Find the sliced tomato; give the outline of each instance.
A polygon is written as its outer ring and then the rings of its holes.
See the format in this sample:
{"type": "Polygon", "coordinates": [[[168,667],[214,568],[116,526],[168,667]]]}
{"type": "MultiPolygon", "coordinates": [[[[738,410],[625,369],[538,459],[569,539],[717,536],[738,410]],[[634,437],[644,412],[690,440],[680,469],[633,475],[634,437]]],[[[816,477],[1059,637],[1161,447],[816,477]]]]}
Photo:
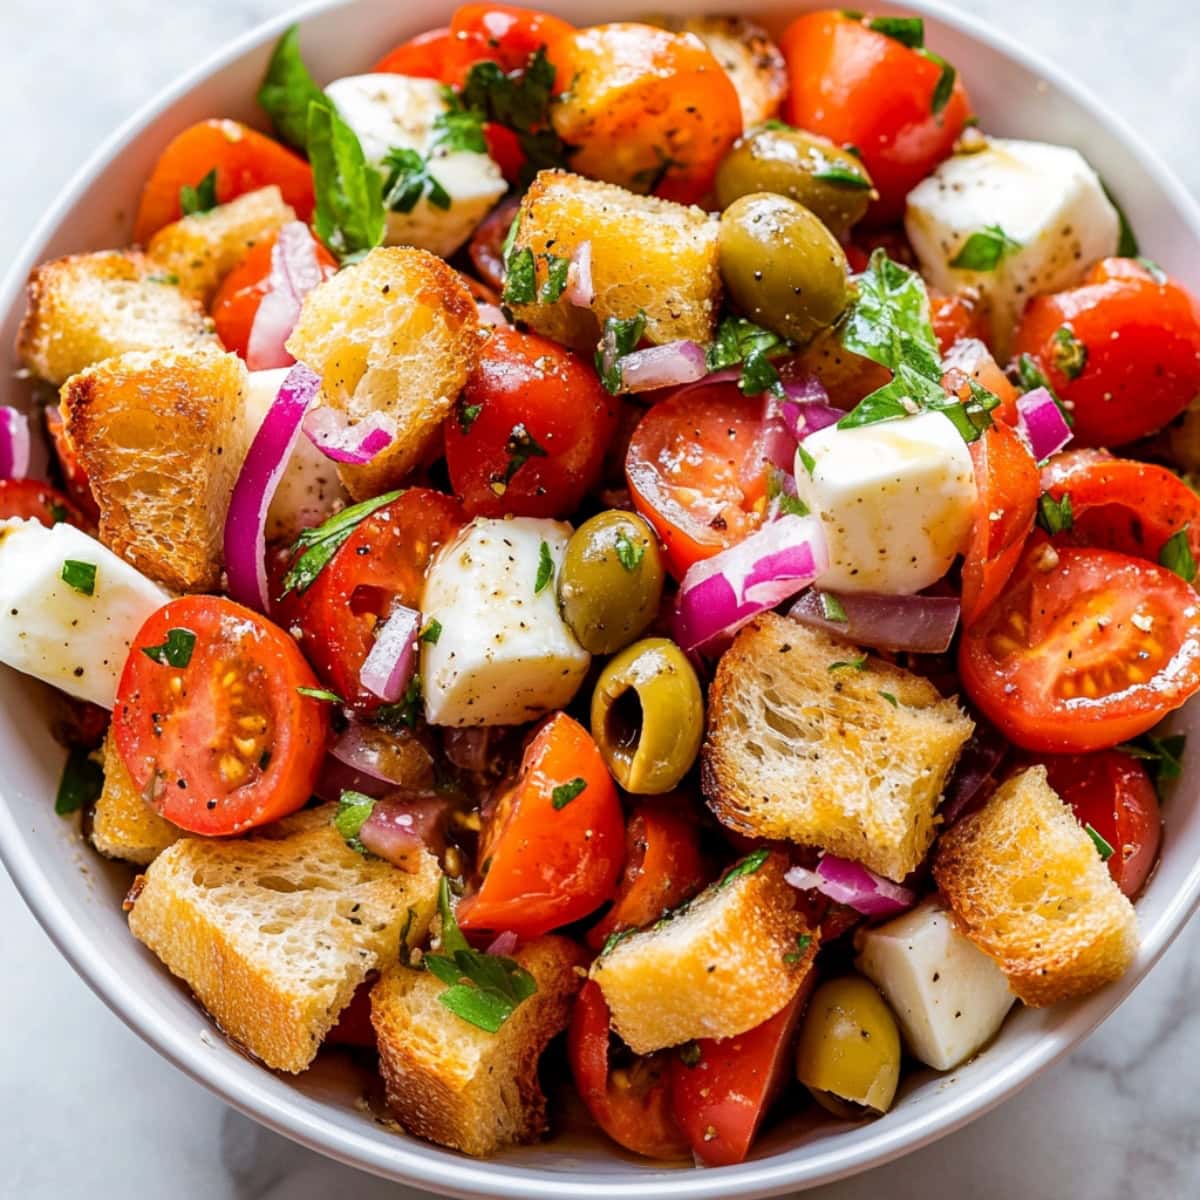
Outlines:
{"type": "Polygon", "coordinates": [[[481,61],[496,62],[505,73],[523,70],[537,51],[551,45],[560,38],[573,32],[573,26],[558,17],[542,12],[511,5],[492,3],[469,3],[458,7],[452,19],[442,78],[444,82],[457,86],[464,84],[472,66],[481,61]]]}
{"type": "Polygon", "coordinates": [[[634,1056],[632,1062],[614,1071],[610,1066],[610,1013],[599,985],[590,979],[577,997],[568,1031],[568,1056],[576,1088],[594,1120],[610,1138],[628,1150],[650,1158],[669,1160],[688,1158],[692,1154],[689,1142],[675,1118],[671,1086],[671,1050],[647,1056],[634,1056]]]}
{"type": "Polygon", "coordinates": [[[1001,402],[992,412],[993,419],[1014,426],[1019,422],[1016,402],[1020,393],[999,366],[985,343],[976,337],[967,337],[954,342],[945,353],[943,363],[946,373],[945,384],[952,390],[958,391],[965,402],[969,395],[961,390],[961,380],[956,380],[955,372],[961,372],[994,394],[1001,402]]]}
{"type": "Polygon", "coordinates": [[[237,834],[301,809],[309,800],[326,747],[329,729],[328,705],[298,692],[298,687],[316,688],[317,680],[291,636],[256,613],[221,597],[196,595],[170,601],[149,617],[135,637],[119,683],[112,721],[117,749],[138,792],[166,819],[192,833],[217,836],[237,834]]]}
{"type": "Polygon", "coordinates": [[[1161,817],[1154,787],[1143,765],[1130,755],[1115,750],[1088,755],[1043,758],[1051,786],[1071,808],[1082,825],[1091,827],[1114,851],[1106,861],[1113,879],[1127,896],[1135,896],[1142,888],[1156,860],[1162,832],[1161,817]]]}
{"type": "Polygon", "coordinates": [[[143,189],[134,225],[133,241],[145,245],[158,230],[182,217],[180,190],[185,186],[197,186],[209,172],[215,170],[217,203],[226,203],[241,195],[273,184],[279,187],[284,200],[295,209],[298,217],[306,222],[311,218],[314,206],[312,172],[308,162],[282,144],[236,121],[211,119],[190,126],[175,137],[163,151],[143,189]]]}
{"type": "Polygon", "coordinates": [[[977,295],[958,293],[947,294],[928,287],[932,326],[944,356],[955,343],[968,339],[984,341],[986,334],[986,322],[977,295]]]}
{"type": "Polygon", "coordinates": [[[1178,576],[1161,567],[1112,551],[1070,547],[1053,548],[1037,537],[1016,574],[994,605],[964,635],[958,655],[963,689],[978,708],[1016,745],[1036,751],[1067,754],[1107,748],[1146,731],[1200,689],[1200,606],[1195,591],[1178,576]]]}
{"type": "Polygon", "coordinates": [[[479,889],[463,901],[458,910],[459,925],[466,931],[515,932],[523,939],[533,938],[587,916],[612,896],[623,858],[624,822],[619,798],[602,756],[587,730],[561,711],[543,722],[524,753],[519,777],[489,815],[478,853],[483,877],[479,889]]]}
{"type": "Polygon", "coordinates": [[[632,814],[627,825],[625,862],[620,883],[612,906],[599,923],[587,933],[587,943],[595,950],[601,950],[611,933],[647,926],[701,890],[707,881],[695,818],[665,796],[661,801],[642,803],[632,814]]]}
{"type": "Polygon", "coordinates": [[[413,488],[363,519],[306,591],[290,593],[275,605],[273,615],[286,627],[298,626],[306,655],[328,687],[350,705],[364,711],[375,711],[382,703],[360,683],[360,671],[375,641],[377,628],[398,604],[419,609],[426,571],[437,549],[451,539],[467,520],[456,500],[427,488],[413,488]]]}
{"type": "Polygon", "coordinates": [[[0,520],[14,518],[36,520],[49,527],[64,521],[86,529],[89,524],[71,499],[53,487],[33,479],[0,479],[0,520]]]}
{"type": "Polygon", "coordinates": [[[445,79],[447,58],[451,45],[450,28],[443,27],[425,32],[396,47],[375,64],[371,73],[392,73],[417,78],[445,79]]]}
{"type": "Polygon", "coordinates": [[[744,1161],[767,1112],[783,1090],[791,1069],[794,1034],[812,988],[813,976],[811,971],[794,998],[776,1015],[745,1034],[723,1039],[700,1039],[685,1053],[677,1051],[671,1063],[673,1107],[678,1121],[697,1159],[709,1166],[731,1165],[744,1161]]]}
{"type": "Polygon", "coordinates": [[[99,510],[92,493],[88,477],[67,435],[64,421],[59,404],[48,404],[45,408],[46,425],[61,471],[66,490],[77,508],[93,525],[99,521],[99,510]]]}
{"type": "Polygon", "coordinates": [[[756,450],[762,411],[761,399],[744,396],[733,382],[680,392],[648,409],[633,434],[626,459],[626,478],[637,510],[652,524],[664,545],[669,570],[680,579],[692,564],[744,539],[761,524],[766,479],[756,450]]]}
{"type": "Polygon", "coordinates": [[[511,196],[500,202],[478,227],[472,237],[467,250],[480,279],[498,291],[503,289],[505,277],[503,246],[520,204],[519,196],[511,196]]]}

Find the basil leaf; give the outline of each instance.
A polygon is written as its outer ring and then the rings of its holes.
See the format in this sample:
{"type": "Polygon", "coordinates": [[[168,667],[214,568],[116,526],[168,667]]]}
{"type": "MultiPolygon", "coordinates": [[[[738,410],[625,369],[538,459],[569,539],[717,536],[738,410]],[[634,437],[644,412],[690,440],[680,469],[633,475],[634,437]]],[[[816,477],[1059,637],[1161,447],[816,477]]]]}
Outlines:
{"type": "Polygon", "coordinates": [[[1196,579],[1197,565],[1192,553],[1188,535],[1189,525],[1185,524],[1182,528],[1178,530],[1168,538],[1159,553],[1159,563],[1176,574],[1190,584],[1196,579]]]}
{"type": "Polygon", "coordinates": [[[442,97],[448,109],[436,117],[433,124],[433,149],[445,148],[447,152],[469,152],[486,154],[488,150],[484,129],[484,115],[477,110],[466,108],[453,88],[444,86],[441,91],[442,97]]]}
{"type": "Polygon", "coordinates": [[[534,302],[537,296],[535,257],[532,250],[526,246],[510,255],[507,261],[507,267],[502,295],[504,302],[508,304],[525,304],[534,302]]]}
{"type": "Polygon", "coordinates": [[[800,443],[797,448],[797,456],[801,464],[811,479],[817,464],[809,451],[800,443]]]}
{"type": "Polygon", "coordinates": [[[331,821],[338,832],[352,849],[365,854],[366,850],[358,836],[363,825],[371,814],[376,803],[375,799],[359,792],[348,790],[341,792],[337,810],[331,821]]]}
{"type": "Polygon", "coordinates": [[[586,789],[587,785],[585,780],[580,776],[566,783],[552,788],[552,808],[556,811],[563,809],[586,789]]]}
{"type": "Polygon", "coordinates": [[[1088,356],[1087,346],[1076,336],[1070,326],[1065,324],[1057,329],[1052,338],[1053,347],[1052,352],[1055,367],[1070,380],[1076,379],[1085,368],[1088,356]]]}
{"type": "Polygon", "coordinates": [[[771,852],[769,848],[762,848],[753,852],[729,869],[713,886],[715,891],[722,890],[738,879],[754,874],[763,866],[769,857],[771,852]]]}
{"type": "Polygon", "coordinates": [[[842,623],[848,623],[848,616],[842,603],[836,595],[830,592],[820,592],[819,596],[823,617],[827,620],[842,623]]]}
{"type": "Polygon", "coordinates": [[[638,569],[644,557],[646,549],[646,545],[635,542],[624,530],[620,530],[615,540],[615,550],[619,562],[625,570],[632,573],[638,569]]]}
{"type": "Polygon", "coordinates": [[[1145,762],[1161,800],[1162,785],[1180,779],[1183,770],[1182,757],[1186,747],[1187,738],[1185,734],[1170,735],[1160,738],[1146,733],[1134,741],[1117,745],[1117,750],[1145,762]]]}
{"type": "Polygon", "coordinates": [[[1118,257],[1136,258],[1140,253],[1140,248],[1138,240],[1123,208],[1106,182],[1101,180],[1101,186],[1107,198],[1117,213],[1119,224],[1119,232],[1117,252],[1118,257]]]}
{"type": "Polygon", "coordinates": [[[706,349],[706,364],[710,372],[741,364],[743,369],[738,387],[746,394],[752,396],[768,391],[783,397],[784,391],[778,372],[770,361],[770,355],[784,351],[788,345],[785,339],[743,317],[727,315],[720,321],[713,343],[706,349]]]}
{"type": "Polygon", "coordinates": [[[930,104],[932,114],[939,118],[952,97],[957,75],[956,69],[945,59],[938,54],[925,48],[919,48],[917,53],[940,68],[940,74],[932,92],[930,104]]]}
{"type": "Polygon", "coordinates": [[[949,264],[953,268],[975,271],[993,271],[1005,255],[1021,248],[1022,244],[1009,236],[999,225],[989,225],[979,231],[972,233],[949,264]]]}
{"type": "Polygon", "coordinates": [[[555,302],[562,296],[567,284],[570,262],[569,258],[547,254],[542,256],[547,265],[547,275],[539,290],[538,297],[540,303],[551,304],[555,302]]]}
{"type": "Polygon", "coordinates": [[[383,184],[383,202],[387,210],[406,214],[412,211],[424,196],[430,204],[444,211],[451,207],[451,197],[444,187],[429,171],[429,161],[415,150],[408,148],[391,148],[385,156],[382,165],[388,172],[383,184]]]}
{"type": "Polygon", "coordinates": [[[468,404],[462,403],[461,398],[457,408],[457,417],[461,431],[464,435],[468,434],[481,412],[483,407],[482,403],[468,404]]]}
{"type": "Polygon", "coordinates": [[[812,936],[809,934],[800,934],[796,936],[796,950],[783,956],[784,963],[788,965],[794,965],[802,960],[812,942],[812,936]]]}
{"type": "Polygon", "coordinates": [[[621,358],[636,350],[642,338],[646,323],[645,313],[640,311],[635,317],[623,319],[611,316],[606,318],[602,337],[594,356],[595,366],[603,386],[612,394],[617,394],[622,388],[621,358]]]}
{"type": "Polygon", "coordinates": [[[314,227],[322,242],[343,261],[364,254],[382,243],[386,227],[386,216],[383,201],[383,180],[378,171],[367,163],[357,136],[325,99],[310,101],[307,117],[306,146],[313,172],[315,200],[314,227]]]}
{"type": "Polygon", "coordinates": [[[1093,842],[1102,861],[1107,862],[1115,852],[1113,846],[1088,822],[1085,826],[1085,831],[1093,842]]]}
{"type": "Polygon", "coordinates": [[[60,816],[69,815],[92,804],[100,796],[104,782],[104,774],[100,765],[91,758],[89,752],[77,746],[69,752],[62,771],[55,798],[55,813],[60,816]]]}
{"type": "Polygon", "coordinates": [[[442,623],[437,618],[431,618],[419,634],[419,641],[426,644],[436,645],[440,639],[443,629],[442,623]]]}
{"type": "Polygon", "coordinates": [[[871,182],[862,174],[841,166],[830,164],[811,174],[812,179],[833,184],[853,190],[870,190],[872,186],[871,182]]]}
{"type": "Polygon", "coordinates": [[[1039,498],[1037,515],[1036,519],[1038,526],[1052,536],[1061,533],[1070,531],[1073,527],[1073,515],[1070,493],[1065,493],[1060,500],[1056,500],[1050,493],[1043,493],[1039,498]]]}
{"type": "Polygon", "coordinates": [[[864,398],[855,408],[837,423],[839,429],[849,429],[916,414],[930,407],[942,407],[945,400],[952,399],[954,407],[962,407],[956,398],[948,398],[940,382],[920,373],[904,362],[897,366],[892,380],[864,398]]]}
{"type": "Polygon", "coordinates": [[[278,599],[282,599],[294,590],[301,594],[309,588],[340,547],[350,536],[362,521],[380,508],[396,500],[403,494],[403,490],[396,490],[345,508],[318,526],[303,531],[292,546],[292,555],[302,552],[293,562],[283,579],[283,591],[278,599]]]}
{"type": "Polygon", "coordinates": [[[216,192],[217,174],[215,166],[201,178],[195,186],[183,185],[180,189],[180,206],[184,216],[202,215],[217,207],[218,202],[216,192]]]}
{"type": "Polygon", "coordinates": [[[539,553],[539,562],[536,575],[534,592],[535,596],[539,594],[549,585],[554,573],[554,563],[548,543],[544,540],[540,542],[539,553]]]}
{"type": "Polygon", "coordinates": [[[768,465],[766,478],[767,482],[766,495],[769,513],[772,508],[780,515],[808,516],[810,512],[809,508],[798,496],[787,490],[788,477],[784,471],[772,465],[768,465]]]}
{"type": "Polygon", "coordinates": [[[884,16],[872,18],[868,23],[867,28],[891,38],[912,49],[921,49],[924,44],[924,23],[921,17],[898,17],[884,16]]]}
{"type": "Polygon", "coordinates": [[[283,141],[301,151],[307,147],[308,113],[310,103],[327,104],[327,99],[314,81],[300,54],[298,25],[291,25],[276,44],[256,100],[269,117],[276,132],[283,141]]]}
{"type": "Polygon", "coordinates": [[[1075,423],[1073,414],[1067,409],[1036,360],[1027,353],[1023,353],[1018,359],[1016,370],[1019,383],[1023,391],[1027,392],[1043,387],[1054,400],[1068,427],[1073,427],[1075,423]]]}
{"type": "Polygon", "coordinates": [[[144,654],[157,663],[179,669],[185,669],[190,663],[197,638],[194,632],[185,628],[171,628],[167,632],[165,641],[160,645],[140,648],[144,654]]]}
{"type": "Polygon", "coordinates": [[[312,688],[304,686],[297,686],[295,690],[299,694],[317,700],[339,705],[344,704],[342,698],[330,690],[322,688],[312,688]]]}
{"type": "Polygon", "coordinates": [[[899,708],[899,703],[895,695],[887,691],[881,690],[877,693],[881,697],[895,708],[899,708]]]}
{"type": "Polygon", "coordinates": [[[65,560],[61,572],[61,579],[75,590],[86,596],[94,595],[97,568],[96,564],[73,560],[65,560]]]}

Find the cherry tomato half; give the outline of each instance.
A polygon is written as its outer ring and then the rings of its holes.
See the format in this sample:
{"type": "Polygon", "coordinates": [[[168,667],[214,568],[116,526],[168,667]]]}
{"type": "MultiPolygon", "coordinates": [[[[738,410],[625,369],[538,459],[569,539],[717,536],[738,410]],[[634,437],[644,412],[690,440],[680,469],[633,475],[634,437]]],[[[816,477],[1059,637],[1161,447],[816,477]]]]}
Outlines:
{"type": "Polygon", "coordinates": [[[415,78],[445,79],[447,55],[451,45],[449,28],[443,27],[425,32],[396,47],[375,64],[371,73],[393,73],[415,78]]]}
{"type": "Polygon", "coordinates": [[[15,518],[36,520],[49,528],[63,521],[86,529],[89,524],[71,499],[53,487],[34,479],[2,479],[0,483],[0,520],[15,518]]]}
{"type": "Polygon", "coordinates": [[[325,752],[329,728],[328,705],[297,692],[299,687],[317,687],[316,678],[290,636],[258,614],[221,597],[196,595],[170,601],[148,618],[134,640],[119,683],[112,723],[116,745],[136,788],[163,817],[193,833],[218,836],[236,834],[296,811],[309,800],[325,752]]]}
{"type": "Polygon", "coordinates": [[[986,324],[982,309],[975,295],[958,293],[946,294],[928,287],[932,327],[943,356],[947,353],[955,343],[967,339],[982,341],[986,338],[986,324]]]}
{"type": "Polygon", "coordinates": [[[478,853],[484,876],[478,891],[464,900],[457,911],[463,931],[515,931],[521,939],[530,939],[587,916],[612,895],[621,866],[624,836],[623,816],[617,792],[598,749],[587,730],[561,711],[545,720],[527,747],[517,781],[500,800],[485,827],[478,853]]]}
{"type": "Polygon", "coordinates": [[[1183,286],[1131,259],[1108,259],[1096,264],[1081,286],[1030,300],[1016,334],[1014,354],[1031,354],[1074,416],[1074,445],[1117,447],[1160,429],[1180,413],[1200,391],[1200,306],[1183,286]]]}
{"type": "Polygon", "coordinates": [[[505,73],[523,70],[537,50],[550,46],[560,38],[573,32],[573,26],[559,18],[546,13],[510,5],[493,3],[470,3],[458,7],[452,19],[442,78],[444,82],[457,86],[464,85],[472,65],[485,60],[497,63],[505,73]]]}
{"type": "Polygon", "coordinates": [[[606,449],[618,426],[618,404],[602,386],[593,368],[572,352],[544,338],[496,326],[480,346],[479,357],[451,418],[445,424],[446,461],[452,485],[470,516],[560,517],[570,515],[599,479],[606,449]]]}
{"type": "Polygon", "coordinates": [[[975,705],[1016,745],[1040,752],[1071,753],[1108,748],[1146,731],[1200,688],[1200,606],[1195,591],[1178,576],[1161,567],[1111,551],[1070,547],[1052,548],[1038,538],[1005,591],[976,624],[966,630],[958,655],[962,686],[975,705]]]}

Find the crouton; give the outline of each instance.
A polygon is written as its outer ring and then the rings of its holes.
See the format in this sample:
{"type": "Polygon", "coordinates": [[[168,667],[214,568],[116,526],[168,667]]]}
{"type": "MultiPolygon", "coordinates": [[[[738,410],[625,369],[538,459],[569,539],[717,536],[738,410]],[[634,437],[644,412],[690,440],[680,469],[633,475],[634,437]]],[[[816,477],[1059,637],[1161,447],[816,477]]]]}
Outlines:
{"type": "Polygon", "coordinates": [[[71,378],[60,392],[67,431],[90,482],[100,513],[99,540],[149,577],[177,591],[215,590],[221,573],[223,529],[233,484],[244,457],[247,372],[241,358],[214,348],[187,352],[140,352],[114,357],[71,378]]]}
{"type": "Polygon", "coordinates": [[[922,861],[934,837],[936,809],[947,778],[974,725],[953,699],[943,699],[929,681],[777,614],[767,613],[743,629],[722,657],[709,693],[708,729],[702,753],[702,785],[711,810],[724,825],[742,834],[812,845],[859,862],[890,879],[900,881],[922,861]]]}
{"type": "Polygon", "coordinates": [[[479,343],[477,307],[461,276],[438,257],[410,246],[375,249],[356,265],[346,268],[309,293],[286,348],[322,378],[322,402],[346,414],[353,425],[374,413],[385,413],[395,425],[394,441],[367,465],[338,467],[343,484],[356,501],[374,496],[401,482],[425,457],[439,437],[441,426],[474,365],[479,343]]]}
{"type": "Polygon", "coordinates": [[[783,879],[787,864],[783,855],[758,852],[729,870],[723,878],[650,928],[619,936],[593,963],[590,976],[599,984],[610,1010],[614,1029],[635,1052],[643,1054],[699,1038],[726,1038],[745,1032],[773,1016],[793,998],[817,953],[817,939],[796,907],[796,891],[783,879]]]}
{"type": "Polygon", "coordinates": [[[940,837],[933,866],[935,880],[968,937],[1003,970],[1013,991],[1029,1006],[1042,1007],[1091,992],[1122,975],[1137,954],[1138,938],[1135,909],[1116,885],[1089,835],[1049,785],[1045,768],[1037,765],[1007,780],[981,810],[959,821],[940,837]]]}
{"type": "Polygon", "coordinates": [[[368,973],[396,962],[403,936],[411,944],[423,938],[436,905],[440,870],[433,856],[425,853],[416,872],[408,873],[351,849],[330,822],[328,811],[305,812],[292,832],[232,840],[184,838],[159,855],[135,887],[129,927],[188,986],[221,1027],[274,1070],[300,1072],[312,1061],[323,1039],[368,973]]]}
{"type": "Polygon", "coordinates": [[[446,986],[427,972],[400,966],[390,968],[371,992],[371,1007],[388,1103],[400,1123],[412,1134],[481,1158],[507,1145],[533,1142],[547,1129],[546,1102],[538,1081],[538,1061],[547,1044],[568,1022],[572,1000],[583,984],[584,952],[566,937],[546,936],[521,946],[512,957],[536,980],[537,992],[521,1003],[494,1035],[469,1023],[439,1003],[446,986]]]}
{"type": "Polygon", "coordinates": [[[27,286],[28,305],[18,333],[17,352],[24,365],[38,377],[59,387],[71,376],[108,357],[132,351],[162,349],[181,350],[220,343],[201,304],[181,293],[177,278],[134,250],[110,250],[64,257],[44,263],[32,272],[27,286]]]}
{"type": "Polygon", "coordinates": [[[163,851],[185,835],[182,830],[162,817],[146,802],[140,789],[136,787],[117,749],[111,731],[105,739],[103,750],[104,783],[92,817],[90,836],[93,845],[102,855],[143,866],[148,865],[163,851]]]}
{"type": "Polygon", "coordinates": [[[178,277],[182,292],[197,299],[207,306],[224,278],[256,243],[277,232],[284,225],[296,219],[295,211],[283,199],[278,187],[273,185],[240,196],[206,212],[185,216],[156,232],[147,246],[147,256],[164,270],[178,277]]]}
{"type": "Polygon", "coordinates": [[[630,319],[645,312],[645,339],[654,345],[684,338],[706,344],[713,339],[721,292],[717,250],[718,220],[700,209],[630,192],[620,187],[557,170],[541,171],[521,201],[514,252],[529,249],[534,253],[539,291],[548,274],[547,255],[568,259],[582,242],[591,243],[591,274],[595,297],[589,309],[575,306],[563,296],[552,303],[532,302],[512,305],[515,316],[539,333],[589,354],[595,349],[607,317],[630,319]]]}

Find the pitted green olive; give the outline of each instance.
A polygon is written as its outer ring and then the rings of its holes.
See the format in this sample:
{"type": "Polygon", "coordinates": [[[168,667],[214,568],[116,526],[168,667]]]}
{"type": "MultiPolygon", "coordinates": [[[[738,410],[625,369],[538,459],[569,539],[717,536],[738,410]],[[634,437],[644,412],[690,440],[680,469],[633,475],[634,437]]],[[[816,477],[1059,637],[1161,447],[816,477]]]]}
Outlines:
{"type": "Polygon", "coordinates": [[[722,277],[733,301],[750,320],[782,336],[803,343],[836,321],[848,302],[848,267],[843,249],[823,223],[801,204],[779,194],[760,192],[740,197],[721,214],[719,236],[719,258],[722,277]]]}
{"type": "Polygon", "coordinates": [[[901,1044],[896,1020],[880,994],[872,984],[856,974],[823,982],[814,990],[804,1017],[797,1048],[796,1075],[824,1108],[841,1117],[861,1117],[863,1108],[879,1114],[887,1111],[892,1103],[900,1076],[901,1044]]]}
{"type": "Polygon", "coordinates": [[[667,638],[650,638],[634,643],[608,662],[598,678],[591,702],[591,731],[613,776],[626,792],[648,795],[665,793],[676,787],[694,763],[700,748],[704,722],[703,698],[697,674],[679,647],[667,638]]]}
{"type": "Polygon", "coordinates": [[[852,226],[864,216],[874,195],[873,184],[861,160],[829,140],[791,127],[767,124],[751,131],[738,140],[720,164],[715,179],[716,200],[723,209],[742,196],[757,192],[777,193],[789,197],[812,211],[837,238],[844,239],[852,226]]]}
{"type": "Polygon", "coordinates": [[[570,538],[559,574],[559,600],[563,616],[584,649],[594,654],[611,654],[629,644],[645,630],[657,615],[662,595],[664,572],[656,535],[641,517],[617,510],[599,513],[582,524],[570,538]]]}

